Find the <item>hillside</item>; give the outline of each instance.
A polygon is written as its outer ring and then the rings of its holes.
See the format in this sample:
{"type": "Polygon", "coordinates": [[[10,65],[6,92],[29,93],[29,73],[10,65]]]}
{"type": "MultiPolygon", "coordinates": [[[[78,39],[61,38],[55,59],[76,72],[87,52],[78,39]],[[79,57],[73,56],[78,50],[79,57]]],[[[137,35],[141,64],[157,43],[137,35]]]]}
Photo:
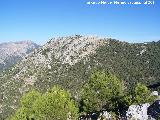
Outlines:
{"type": "Polygon", "coordinates": [[[34,49],[39,47],[38,45],[30,41],[22,41],[18,42],[14,42],[2,43],[0,45],[0,70],[2,70],[6,69],[15,64],[19,61],[21,60],[34,49]]]}
{"type": "Polygon", "coordinates": [[[0,118],[3,119],[14,113],[19,104],[19,100],[22,95],[27,91],[33,88],[37,89],[42,92],[44,92],[48,89],[50,89],[53,85],[58,84],[65,88],[70,90],[77,100],[79,99],[79,91],[90,75],[92,71],[98,70],[109,71],[114,74],[119,78],[125,81],[125,84],[129,86],[129,87],[133,87],[136,82],[141,82],[147,85],[153,84],[158,82],[160,78],[160,45],[158,42],[144,43],[137,43],[133,44],[112,39],[106,38],[102,38],[91,36],[86,36],[74,35],[76,36],[62,37],[58,38],[49,40],[45,45],[38,49],[33,51],[29,56],[25,58],[5,73],[1,73],[0,80],[1,87],[0,90],[0,118]]]}

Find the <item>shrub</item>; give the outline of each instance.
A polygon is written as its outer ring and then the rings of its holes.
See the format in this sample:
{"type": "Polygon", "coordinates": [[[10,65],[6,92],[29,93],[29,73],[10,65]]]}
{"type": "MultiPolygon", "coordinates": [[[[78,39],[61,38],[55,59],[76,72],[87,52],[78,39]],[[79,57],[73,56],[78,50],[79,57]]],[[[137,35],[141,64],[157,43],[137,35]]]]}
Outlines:
{"type": "Polygon", "coordinates": [[[99,111],[103,109],[108,110],[114,110],[116,107],[118,103],[118,100],[123,96],[124,90],[124,86],[122,81],[120,80],[115,76],[111,74],[110,73],[106,74],[103,72],[96,72],[92,74],[90,79],[88,83],[85,84],[81,94],[82,94],[82,98],[83,110],[86,112],[90,112],[99,111]]]}
{"type": "Polygon", "coordinates": [[[72,99],[71,98],[71,94],[67,91],[57,86],[55,86],[55,87],[44,94],[40,94],[39,92],[33,91],[30,92],[25,95],[21,98],[21,108],[18,109],[16,113],[11,119],[12,120],[51,120],[65,120],[69,119],[72,120],[76,120],[78,117],[78,108],[76,105],[74,100],[72,99]]]}

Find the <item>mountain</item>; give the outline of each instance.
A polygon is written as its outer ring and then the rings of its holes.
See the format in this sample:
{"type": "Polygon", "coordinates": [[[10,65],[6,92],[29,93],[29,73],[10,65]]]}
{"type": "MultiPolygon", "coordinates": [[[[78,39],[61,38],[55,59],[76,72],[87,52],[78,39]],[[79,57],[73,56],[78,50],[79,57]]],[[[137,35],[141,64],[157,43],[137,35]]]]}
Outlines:
{"type": "Polygon", "coordinates": [[[88,79],[92,71],[98,70],[109,71],[114,74],[119,78],[125,81],[125,83],[128,87],[128,89],[132,88],[136,82],[141,82],[147,85],[155,84],[159,81],[160,77],[160,45],[158,42],[144,43],[129,43],[109,38],[101,38],[93,36],[89,36],[73,35],[75,36],[62,37],[50,39],[47,43],[38,49],[36,49],[26,57],[20,62],[19,62],[9,70],[4,73],[0,73],[0,82],[1,86],[0,91],[0,118],[3,119],[13,114],[19,105],[19,100],[22,95],[28,91],[32,89],[36,89],[42,92],[44,92],[52,87],[57,84],[61,85],[64,88],[69,89],[77,100],[79,100],[79,92],[81,88],[88,79]]]}
{"type": "Polygon", "coordinates": [[[34,49],[39,47],[38,45],[30,41],[21,41],[19,42],[15,42],[1,43],[0,46],[0,70],[3,70],[8,68],[24,58],[27,55],[34,49]]]}

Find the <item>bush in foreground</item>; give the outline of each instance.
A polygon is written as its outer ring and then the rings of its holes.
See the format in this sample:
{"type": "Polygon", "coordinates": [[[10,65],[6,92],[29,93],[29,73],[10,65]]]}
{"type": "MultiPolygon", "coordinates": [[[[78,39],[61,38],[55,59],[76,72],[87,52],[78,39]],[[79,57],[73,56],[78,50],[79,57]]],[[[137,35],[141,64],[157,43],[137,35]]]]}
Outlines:
{"type": "Polygon", "coordinates": [[[108,110],[113,110],[116,108],[118,101],[124,94],[124,87],[125,89],[123,82],[120,80],[115,76],[111,74],[110,73],[106,74],[103,72],[96,72],[92,74],[88,83],[86,83],[82,91],[82,100],[83,110],[86,112],[93,112],[103,110],[101,109],[108,110]]]}
{"type": "Polygon", "coordinates": [[[72,120],[76,120],[78,117],[78,109],[74,101],[74,100],[71,99],[71,94],[67,91],[64,90],[57,86],[52,89],[44,94],[41,94],[35,91],[30,92],[22,97],[21,102],[21,108],[18,109],[15,115],[10,119],[13,120],[50,120],[68,120],[66,119],[72,120]]]}

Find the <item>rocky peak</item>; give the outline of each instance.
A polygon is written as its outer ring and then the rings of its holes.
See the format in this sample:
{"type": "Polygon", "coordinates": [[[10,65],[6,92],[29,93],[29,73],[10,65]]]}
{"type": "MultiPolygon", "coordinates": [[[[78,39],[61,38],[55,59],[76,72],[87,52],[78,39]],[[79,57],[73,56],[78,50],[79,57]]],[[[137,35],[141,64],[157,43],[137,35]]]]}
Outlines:
{"type": "Polygon", "coordinates": [[[5,68],[14,64],[19,60],[23,58],[34,49],[39,47],[38,46],[38,45],[29,40],[25,41],[15,42],[1,43],[0,46],[0,69],[1,69],[5,68]]]}
{"type": "Polygon", "coordinates": [[[50,53],[54,54],[55,58],[58,59],[64,63],[69,63],[70,65],[74,64],[79,61],[79,60],[92,53],[94,53],[97,48],[105,43],[106,41],[98,37],[93,36],[89,36],[73,35],[75,36],[62,37],[50,39],[50,40],[47,44],[42,47],[42,51],[50,51],[50,53]]]}

